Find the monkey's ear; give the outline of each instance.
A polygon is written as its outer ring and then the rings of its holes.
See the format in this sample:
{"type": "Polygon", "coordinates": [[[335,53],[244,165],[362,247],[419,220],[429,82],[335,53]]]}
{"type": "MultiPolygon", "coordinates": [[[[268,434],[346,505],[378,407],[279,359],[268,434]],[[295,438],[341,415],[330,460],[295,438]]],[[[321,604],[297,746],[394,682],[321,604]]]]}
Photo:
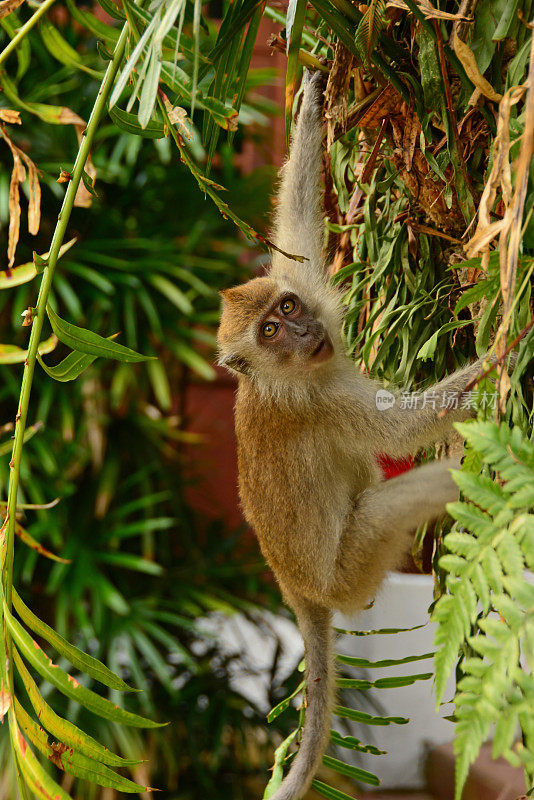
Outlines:
{"type": "Polygon", "coordinates": [[[230,302],[242,299],[244,294],[244,290],[242,286],[238,284],[238,286],[233,287],[219,291],[219,294],[225,301],[230,302]]]}
{"type": "Polygon", "coordinates": [[[249,375],[251,371],[250,365],[246,359],[235,354],[229,354],[224,356],[221,356],[218,362],[219,366],[227,368],[244,375],[249,375]]]}

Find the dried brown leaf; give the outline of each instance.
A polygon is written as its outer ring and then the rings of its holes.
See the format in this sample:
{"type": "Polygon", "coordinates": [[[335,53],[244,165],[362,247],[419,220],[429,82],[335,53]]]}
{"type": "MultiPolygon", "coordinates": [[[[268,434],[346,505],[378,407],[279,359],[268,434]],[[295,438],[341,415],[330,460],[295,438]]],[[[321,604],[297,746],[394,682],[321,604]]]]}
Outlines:
{"type": "Polygon", "coordinates": [[[402,99],[392,85],[388,84],[380,93],[369,107],[365,111],[357,121],[357,125],[361,128],[369,128],[378,127],[384,118],[402,113],[402,109],[404,105],[402,99]]]}
{"type": "Polygon", "coordinates": [[[408,172],[411,170],[415,148],[421,132],[421,125],[417,113],[412,106],[407,113],[403,136],[403,147],[402,145],[405,166],[408,172]]]}
{"type": "Polygon", "coordinates": [[[408,227],[415,231],[429,235],[439,237],[456,244],[461,244],[461,240],[455,237],[451,236],[444,232],[432,228],[426,225],[420,223],[414,220],[407,220],[408,227]]]}
{"type": "Polygon", "coordinates": [[[174,108],[166,95],[164,98],[164,104],[168,114],[170,122],[178,127],[181,136],[190,141],[193,137],[192,124],[191,120],[188,120],[187,111],[183,108],[179,106],[174,106],[174,108]]]}
{"type": "Polygon", "coordinates": [[[62,107],[58,119],[58,124],[71,124],[75,126],[79,126],[83,130],[85,129],[86,125],[85,121],[68,107],[62,107]]]}
{"type": "Polygon", "coordinates": [[[0,722],[2,724],[4,716],[8,711],[10,707],[11,703],[11,695],[9,691],[4,690],[0,690],[0,722]]]}
{"type": "Polygon", "coordinates": [[[9,215],[8,248],[7,253],[9,269],[13,266],[15,255],[20,233],[20,220],[21,212],[20,201],[19,182],[25,180],[25,170],[18,155],[14,153],[14,164],[11,176],[9,194],[9,215]]]}
{"type": "Polygon", "coordinates": [[[335,49],[334,60],[331,67],[324,95],[325,99],[325,117],[327,121],[327,146],[329,149],[336,136],[342,134],[347,130],[349,85],[354,68],[354,57],[341,42],[337,42],[335,49]]]}
{"type": "Polygon", "coordinates": [[[468,76],[477,89],[487,98],[494,102],[500,102],[502,95],[495,91],[489,82],[483,76],[480,72],[474,53],[459,37],[454,37],[454,49],[468,76]]]}
{"type": "Polygon", "coordinates": [[[517,103],[524,93],[525,87],[511,87],[503,97],[500,103],[496,134],[493,145],[493,162],[491,171],[486,183],[479,205],[477,226],[474,234],[465,247],[467,257],[472,258],[484,250],[497,235],[502,235],[503,229],[508,228],[509,222],[506,213],[511,200],[511,171],[509,159],[509,126],[511,107],[517,103]],[[495,222],[490,222],[490,214],[494,206],[499,186],[501,189],[505,212],[502,219],[495,222]]]}
{"type": "Polygon", "coordinates": [[[32,159],[11,140],[2,126],[0,133],[10,148],[14,162],[14,167],[11,180],[9,200],[10,218],[8,250],[8,267],[12,266],[20,232],[20,197],[18,184],[26,179],[26,173],[25,164],[28,170],[29,182],[28,231],[33,235],[37,234],[40,224],[41,193],[38,170],[32,159]],[[15,174],[18,174],[18,181],[15,187],[15,174]]]}
{"type": "Polygon", "coordinates": [[[57,180],[56,179],[56,183],[60,184],[67,183],[71,180],[72,180],[72,174],[61,167],[60,170],[60,174],[57,180]]]}
{"type": "MultiPolygon", "coordinates": [[[[470,21],[469,19],[459,14],[454,14],[438,10],[427,0],[416,0],[416,3],[427,19],[439,19],[455,21],[470,21]]],[[[410,11],[409,7],[401,0],[388,0],[387,5],[388,8],[395,8],[407,11],[410,11]]]]}
{"type": "MultiPolygon", "coordinates": [[[[78,144],[80,144],[86,127],[86,121],[68,107],[61,107],[59,114],[55,113],[52,121],[56,124],[73,125],[76,133],[78,144]]],[[[74,205],[78,207],[90,207],[92,203],[92,195],[86,188],[82,181],[80,183],[74,201],[74,205]]],[[[90,154],[85,166],[85,171],[93,181],[96,177],[96,171],[90,154]]]]}
{"type": "MultiPolygon", "coordinates": [[[[80,181],[74,200],[74,207],[80,207],[87,208],[91,207],[93,200],[91,193],[86,187],[82,181],[80,181]]],[[[86,125],[84,121],[68,108],[65,108],[61,111],[70,112],[71,117],[68,121],[74,125],[78,142],[80,146],[86,125]],[[78,121],[74,121],[73,118],[77,118],[78,121]]],[[[92,159],[91,154],[89,154],[85,166],[85,171],[92,181],[93,187],[96,179],[97,172],[92,159]]]]}
{"type": "Polygon", "coordinates": [[[25,0],[1,0],[0,5],[0,19],[6,16],[19,7],[25,0]]]}
{"type": "Polygon", "coordinates": [[[33,322],[33,308],[29,307],[20,314],[23,318],[22,327],[30,327],[33,322]]]}
{"type": "Polygon", "coordinates": [[[41,190],[39,180],[39,174],[36,165],[27,155],[20,151],[21,157],[27,166],[29,179],[29,196],[28,219],[28,229],[30,234],[35,235],[39,232],[41,213],[41,190]]]}
{"type": "MultiPolygon", "coordinates": [[[[507,205],[505,217],[508,223],[507,227],[501,232],[499,253],[500,257],[500,275],[501,293],[503,300],[503,312],[502,321],[497,334],[497,356],[504,355],[507,350],[510,321],[514,303],[514,292],[516,284],[519,252],[522,230],[522,223],[530,169],[534,152],[534,35],[531,42],[529,73],[523,88],[528,86],[525,107],[525,119],[519,155],[516,162],[515,189],[511,203],[507,205]]],[[[506,401],[510,388],[510,381],[503,362],[498,369],[499,410],[503,414],[506,410],[506,401]]],[[[511,193],[511,178],[510,185],[503,186],[503,200],[505,200],[505,191],[511,193]]]]}
{"type": "Polygon", "coordinates": [[[0,109],[0,120],[1,120],[9,124],[21,124],[20,114],[18,111],[11,109],[0,109]]]}

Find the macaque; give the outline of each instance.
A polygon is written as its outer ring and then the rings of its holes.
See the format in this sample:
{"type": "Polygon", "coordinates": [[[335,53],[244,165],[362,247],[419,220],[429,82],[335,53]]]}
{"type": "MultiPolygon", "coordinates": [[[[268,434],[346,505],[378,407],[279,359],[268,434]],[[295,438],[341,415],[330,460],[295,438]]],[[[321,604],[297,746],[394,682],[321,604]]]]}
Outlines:
{"type": "MultiPolygon", "coordinates": [[[[447,504],[459,496],[449,470],[459,465],[450,459],[429,463],[384,482],[375,459],[380,452],[401,458],[444,437],[454,421],[465,419],[470,412],[454,408],[440,419],[440,403],[427,403],[424,393],[407,410],[396,395],[361,373],[344,351],[342,336],[342,304],[339,292],[329,284],[323,252],[321,74],[305,75],[301,107],[287,164],[283,167],[274,227],[274,243],[286,253],[306,257],[302,263],[276,251],[267,275],[222,292],[223,305],[218,337],[221,363],[238,376],[235,420],[238,448],[240,494],[245,517],[255,530],[262,552],[279,582],[284,598],[295,612],[306,650],[306,718],[299,750],[284,781],[270,800],[294,800],[304,794],[322,758],[329,732],[335,680],[333,661],[331,623],[333,609],[348,613],[362,609],[374,596],[386,572],[399,565],[410,548],[412,534],[419,525],[444,514],[447,504]]],[[[440,399],[445,393],[460,392],[482,369],[478,361],[439,382],[432,389],[440,399]]]]}

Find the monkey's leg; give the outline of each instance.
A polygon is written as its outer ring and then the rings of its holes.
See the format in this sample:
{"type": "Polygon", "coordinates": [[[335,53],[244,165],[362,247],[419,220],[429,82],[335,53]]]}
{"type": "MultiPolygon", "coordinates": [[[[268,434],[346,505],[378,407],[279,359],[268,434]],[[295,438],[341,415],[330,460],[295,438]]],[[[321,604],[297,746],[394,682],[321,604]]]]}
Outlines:
{"type": "Polygon", "coordinates": [[[445,513],[447,503],[458,499],[458,490],[448,470],[459,467],[459,463],[452,459],[430,463],[387,481],[374,485],[363,491],[356,501],[355,506],[348,519],[343,533],[336,565],[336,578],[330,594],[333,606],[348,611],[362,608],[374,595],[386,572],[400,565],[410,548],[412,534],[419,525],[445,513]]]}
{"type": "Polygon", "coordinates": [[[274,242],[279,247],[289,253],[303,256],[307,259],[303,264],[289,259],[277,252],[273,252],[271,274],[276,277],[296,274],[325,281],[324,270],[323,237],[324,230],[323,219],[321,176],[322,162],[322,128],[321,119],[323,76],[319,73],[306,73],[300,110],[291,144],[289,160],[281,171],[281,181],[275,218],[274,242]]]}

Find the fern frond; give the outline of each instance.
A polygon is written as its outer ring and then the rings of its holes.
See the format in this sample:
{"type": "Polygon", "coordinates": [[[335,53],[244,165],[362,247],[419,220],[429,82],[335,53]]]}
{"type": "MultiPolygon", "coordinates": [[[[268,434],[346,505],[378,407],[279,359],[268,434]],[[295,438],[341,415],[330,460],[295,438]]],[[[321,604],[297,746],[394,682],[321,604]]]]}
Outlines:
{"type": "Polygon", "coordinates": [[[369,64],[371,59],[371,55],[376,46],[380,35],[386,24],[386,12],[387,4],[386,0],[370,0],[366,10],[358,26],[355,37],[355,42],[365,64],[369,64]]]}
{"type": "Polygon", "coordinates": [[[445,582],[448,591],[436,604],[432,619],[439,624],[436,634],[435,678],[438,703],[442,698],[448,676],[457,662],[461,673],[454,698],[456,727],[454,746],[456,757],[455,799],[459,800],[469,769],[494,724],[493,757],[503,755],[510,763],[530,769],[534,761],[534,726],[531,719],[534,696],[534,587],[525,580],[524,573],[534,562],[534,445],[523,437],[520,430],[485,422],[458,425],[469,446],[496,470],[496,479],[463,471],[452,474],[465,499],[447,506],[457,525],[443,540],[447,553],[440,558],[439,565],[447,574],[445,582]],[[518,725],[522,732],[523,742],[513,744],[518,725]]]}

